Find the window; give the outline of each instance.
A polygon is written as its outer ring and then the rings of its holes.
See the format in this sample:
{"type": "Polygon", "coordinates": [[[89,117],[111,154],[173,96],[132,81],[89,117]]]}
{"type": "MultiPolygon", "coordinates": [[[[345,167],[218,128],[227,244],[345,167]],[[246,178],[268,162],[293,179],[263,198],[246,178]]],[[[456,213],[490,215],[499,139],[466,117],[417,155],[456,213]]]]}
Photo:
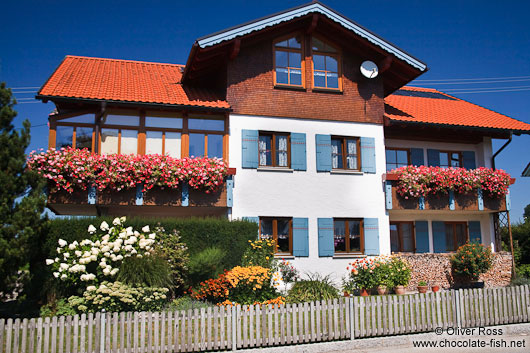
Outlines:
{"type": "Polygon", "coordinates": [[[386,148],[386,171],[390,171],[397,168],[410,165],[410,152],[408,149],[390,148],[386,148]]]}
{"type": "Polygon", "coordinates": [[[138,146],[138,132],[135,130],[119,129],[115,129],[101,128],[101,154],[137,154],[138,146]]]}
{"type": "Polygon", "coordinates": [[[459,247],[467,243],[468,241],[467,225],[466,222],[445,222],[446,247],[446,251],[456,251],[458,247],[459,247]]]}
{"type": "Polygon", "coordinates": [[[275,242],[275,254],[281,254],[288,255],[292,254],[292,218],[282,218],[264,217],[260,217],[259,228],[260,239],[273,239],[275,242]]]}
{"type": "Polygon", "coordinates": [[[331,137],[332,159],[332,169],[339,169],[360,170],[361,165],[360,152],[360,141],[358,138],[350,137],[331,137]]]}
{"type": "Polygon", "coordinates": [[[390,224],[391,252],[415,252],[415,238],[414,233],[413,222],[391,222],[390,224]]]}
{"type": "Polygon", "coordinates": [[[337,50],[337,49],[313,36],[312,41],[313,77],[313,87],[318,88],[341,89],[340,70],[340,55],[337,50]]]}
{"type": "Polygon", "coordinates": [[[215,157],[219,158],[223,158],[223,137],[225,129],[225,121],[217,119],[191,118],[188,119],[189,139],[189,156],[199,157],[206,156],[211,158],[215,157]]]}
{"type": "Polygon", "coordinates": [[[462,159],[462,153],[457,151],[440,151],[440,167],[444,168],[455,167],[461,167],[463,166],[462,159]]]}
{"type": "Polygon", "coordinates": [[[145,148],[145,154],[162,154],[177,158],[181,158],[181,139],[183,122],[183,118],[154,113],[149,113],[145,118],[146,135],[145,148]]]}
{"type": "Polygon", "coordinates": [[[302,86],[303,79],[302,60],[302,37],[300,35],[279,41],[274,44],[274,64],[275,68],[274,75],[274,84],[279,85],[302,86]]]}
{"type": "Polygon", "coordinates": [[[59,149],[64,147],[71,147],[79,149],[85,148],[92,149],[93,127],[73,126],[60,126],[62,125],[56,127],[56,143],[55,148],[59,149]]]}
{"type": "Polygon", "coordinates": [[[334,247],[335,253],[364,253],[363,230],[363,219],[346,219],[336,218],[334,221],[334,247]]]}
{"type": "Polygon", "coordinates": [[[258,146],[259,154],[259,166],[282,167],[290,167],[290,141],[289,134],[285,133],[267,132],[263,132],[259,131],[259,138],[258,146]]]}

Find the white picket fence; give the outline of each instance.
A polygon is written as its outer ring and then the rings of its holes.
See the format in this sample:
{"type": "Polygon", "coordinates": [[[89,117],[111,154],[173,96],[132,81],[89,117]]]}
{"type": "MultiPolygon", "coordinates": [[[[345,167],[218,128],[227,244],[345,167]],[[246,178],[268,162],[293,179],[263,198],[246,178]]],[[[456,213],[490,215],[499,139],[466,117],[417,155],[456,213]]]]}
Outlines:
{"type": "Polygon", "coordinates": [[[30,319],[0,319],[0,351],[8,353],[94,353],[187,352],[225,350],[351,339],[432,331],[437,327],[473,327],[528,322],[530,318],[530,295],[529,286],[519,286],[493,289],[470,289],[423,294],[359,297],[354,297],[307,303],[263,306],[257,305],[230,307],[212,307],[182,311],[119,313],[92,313],[72,316],[30,319]]]}

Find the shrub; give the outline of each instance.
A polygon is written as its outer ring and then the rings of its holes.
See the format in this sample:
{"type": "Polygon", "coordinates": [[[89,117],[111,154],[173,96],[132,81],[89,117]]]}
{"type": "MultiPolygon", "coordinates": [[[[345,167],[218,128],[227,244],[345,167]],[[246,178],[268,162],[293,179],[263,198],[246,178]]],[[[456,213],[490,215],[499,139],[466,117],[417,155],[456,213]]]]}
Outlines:
{"type": "Polygon", "coordinates": [[[390,287],[401,286],[407,286],[410,281],[412,271],[410,266],[404,259],[397,257],[393,257],[388,264],[389,276],[388,284],[386,284],[390,287]]]}
{"type": "Polygon", "coordinates": [[[190,259],[189,266],[189,278],[192,284],[199,283],[208,279],[209,278],[214,278],[223,272],[222,262],[226,254],[222,249],[215,247],[210,247],[196,254],[190,259]]]}
{"type": "Polygon", "coordinates": [[[516,269],[517,278],[518,277],[522,277],[530,279],[530,264],[520,264],[516,269]]]}
{"type": "Polygon", "coordinates": [[[108,312],[137,311],[159,311],[167,304],[167,298],[168,288],[148,287],[132,287],[120,282],[103,282],[98,287],[94,286],[89,286],[82,297],[73,296],[68,299],[71,305],[79,312],[95,312],[104,309],[108,312]]]}
{"type": "Polygon", "coordinates": [[[137,257],[130,257],[125,259],[121,265],[118,273],[117,280],[131,286],[162,287],[172,287],[173,283],[168,262],[163,258],[157,255],[153,255],[146,257],[139,258],[137,257]]]}
{"type": "Polygon", "coordinates": [[[298,270],[287,261],[286,262],[283,258],[278,264],[278,269],[281,275],[283,282],[287,284],[295,282],[299,280],[299,274],[298,270]]]}
{"type": "Polygon", "coordinates": [[[197,309],[210,307],[214,306],[209,302],[196,300],[188,296],[183,296],[178,298],[177,298],[170,302],[167,308],[168,311],[186,310],[193,309],[197,309]]]}
{"type": "Polygon", "coordinates": [[[242,257],[241,262],[243,266],[259,266],[271,269],[275,269],[278,261],[274,258],[274,254],[275,248],[274,240],[266,239],[261,240],[248,241],[249,245],[242,257]]]}
{"type": "Polygon", "coordinates": [[[303,279],[296,282],[289,291],[286,300],[291,303],[318,301],[331,299],[339,297],[338,289],[334,286],[329,276],[322,276],[318,274],[309,274],[307,279],[303,279]]]}
{"type": "Polygon", "coordinates": [[[486,247],[480,244],[472,243],[468,243],[458,248],[456,253],[451,258],[451,263],[454,274],[468,279],[472,281],[475,281],[479,279],[480,274],[487,272],[491,268],[492,264],[493,256],[489,247],[486,247]]]}
{"type": "Polygon", "coordinates": [[[530,285],[530,278],[524,277],[518,277],[514,279],[512,279],[512,281],[510,282],[510,286],[530,285]]]}
{"type": "Polygon", "coordinates": [[[189,260],[187,244],[182,243],[180,235],[178,231],[174,230],[170,232],[166,232],[164,228],[156,226],[154,229],[158,239],[154,245],[154,256],[165,260],[170,281],[165,284],[161,282],[158,284],[152,283],[156,286],[170,286],[171,291],[172,293],[181,292],[185,283],[189,260]]]}
{"type": "Polygon", "coordinates": [[[40,308],[40,317],[64,316],[74,315],[77,313],[75,308],[71,305],[67,299],[62,298],[53,303],[46,304],[40,308]]]}
{"type": "Polygon", "coordinates": [[[359,259],[349,264],[347,268],[350,272],[349,275],[351,280],[358,289],[370,289],[374,287],[382,285],[391,287],[392,283],[390,277],[389,258],[385,256],[381,256],[379,257],[359,259]]]}

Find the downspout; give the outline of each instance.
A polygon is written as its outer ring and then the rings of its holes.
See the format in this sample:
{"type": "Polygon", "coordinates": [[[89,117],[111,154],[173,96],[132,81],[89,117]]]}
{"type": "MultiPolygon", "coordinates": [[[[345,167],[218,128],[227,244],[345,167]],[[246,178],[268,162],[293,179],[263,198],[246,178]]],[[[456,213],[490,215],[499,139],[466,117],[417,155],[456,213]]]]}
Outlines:
{"type": "Polygon", "coordinates": [[[495,158],[507,145],[511,143],[512,139],[512,133],[511,131],[508,140],[497,152],[493,154],[492,159],[492,169],[494,170],[496,169],[495,164],[495,158]]]}

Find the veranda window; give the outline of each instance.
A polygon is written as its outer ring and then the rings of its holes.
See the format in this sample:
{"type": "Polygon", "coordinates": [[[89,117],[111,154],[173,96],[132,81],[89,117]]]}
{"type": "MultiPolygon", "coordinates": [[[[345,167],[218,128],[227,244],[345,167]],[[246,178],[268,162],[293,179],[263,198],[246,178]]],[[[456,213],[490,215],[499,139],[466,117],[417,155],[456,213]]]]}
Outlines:
{"type": "Polygon", "coordinates": [[[391,222],[390,225],[391,251],[394,252],[415,252],[415,242],[413,222],[391,222]]]}

